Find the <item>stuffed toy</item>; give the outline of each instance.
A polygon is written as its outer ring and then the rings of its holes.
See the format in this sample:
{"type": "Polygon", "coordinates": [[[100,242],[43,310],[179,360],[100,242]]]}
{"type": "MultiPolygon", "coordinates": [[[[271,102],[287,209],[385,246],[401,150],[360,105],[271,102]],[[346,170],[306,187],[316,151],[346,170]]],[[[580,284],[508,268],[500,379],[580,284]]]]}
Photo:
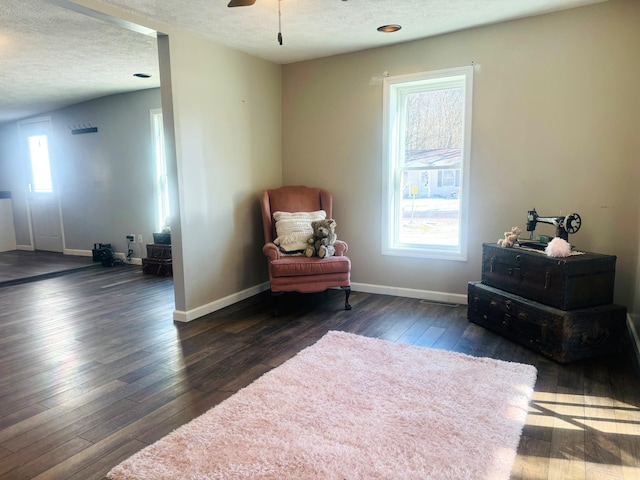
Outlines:
{"type": "Polygon", "coordinates": [[[504,247],[511,247],[517,242],[518,238],[522,231],[517,227],[512,227],[511,231],[507,232],[504,232],[504,238],[497,241],[497,244],[504,247]]]}
{"type": "Polygon", "coordinates": [[[565,240],[559,237],[555,237],[548,243],[545,249],[545,253],[550,257],[566,257],[571,255],[571,245],[565,240]]]}
{"type": "Polygon", "coordinates": [[[311,257],[315,255],[321,258],[329,257],[334,255],[335,251],[334,245],[337,238],[335,232],[336,222],[332,219],[321,220],[313,221],[311,224],[313,230],[313,234],[308,240],[309,245],[305,248],[305,257],[311,257]]]}

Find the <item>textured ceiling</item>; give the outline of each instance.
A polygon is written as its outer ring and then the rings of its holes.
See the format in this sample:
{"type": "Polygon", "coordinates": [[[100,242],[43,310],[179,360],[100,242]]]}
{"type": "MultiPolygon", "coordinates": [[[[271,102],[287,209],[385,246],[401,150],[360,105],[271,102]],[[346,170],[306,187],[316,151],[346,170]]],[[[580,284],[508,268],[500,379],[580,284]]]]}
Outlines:
{"type": "Polygon", "coordinates": [[[251,7],[226,8],[227,0],[76,0],[0,0],[0,123],[44,112],[105,95],[159,86],[157,53],[155,37],[130,30],[111,22],[81,13],[86,8],[74,5],[116,7],[159,24],[172,25],[217,43],[278,63],[288,63],[403,42],[482,25],[601,2],[607,0],[280,0],[259,0],[251,7]],[[399,23],[403,28],[397,33],[383,34],[376,31],[377,26],[389,23],[399,23]],[[277,43],[279,2],[281,10],[281,29],[284,41],[282,46],[277,43]],[[150,73],[153,77],[145,80],[133,77],[136,72],[150,73]]]}
{"type": "Polygon", "coordinates": [[[17,119],[106,95],[159,86],[156,38],[140,34],[94,18],[37,0],[0,0],[0,122],[17,119]],[[133,77],[133,73],[142,71],[155,75],[151,79],[145,80],[133,77]]]}

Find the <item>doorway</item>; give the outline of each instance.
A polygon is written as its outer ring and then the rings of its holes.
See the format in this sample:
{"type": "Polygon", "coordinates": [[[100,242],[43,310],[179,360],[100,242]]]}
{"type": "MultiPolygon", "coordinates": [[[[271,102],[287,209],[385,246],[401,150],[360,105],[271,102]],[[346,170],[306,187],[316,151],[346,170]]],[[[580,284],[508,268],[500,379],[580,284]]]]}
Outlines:
{"type": "Polygon", "coordinates": [[[41,117],[24,121],[18,122],[22,149],[25,153],[25,168],[28,185],[28,218],[32,245],[34,250],[38,250],[63,253],[64,245],[59,193],[56,188],[56,184],[49,159],[49,142],[51,126],[51,117],[41,117]]]}

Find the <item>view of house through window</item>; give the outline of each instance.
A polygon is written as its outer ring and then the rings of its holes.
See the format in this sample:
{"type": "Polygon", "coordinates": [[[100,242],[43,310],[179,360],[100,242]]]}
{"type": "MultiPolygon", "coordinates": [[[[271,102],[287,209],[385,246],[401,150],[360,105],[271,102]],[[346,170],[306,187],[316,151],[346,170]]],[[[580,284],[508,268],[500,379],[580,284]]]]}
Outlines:
{"type": "Polygon", "coordinates": [[[53,191],[49,158],[48,144],[46,135],[34,135],[28,137],[28,142],[32,177],[31,192],[45,193],[53,191]]]}
{"type": "Polygon", "coordinates": [[[470,135],[472,67],[419,74],[384,78],[385,132],[385,191],[384,220],[385,240],[382,253],[388,254],[460,259],[466,258],[466,196],[465,181],[469,163],[468,148],[470,135]]]}
{"type": "Polygon", "coordinates": [[[162,109],[153,109],[151,113],[152,135],[154,148],[155,166],[155,185],[156,199],[157,223],[158,231],[162,231],[163,227],[168,225],[170,217],[167,170],[165,154],[164,135],[162,109]]]}

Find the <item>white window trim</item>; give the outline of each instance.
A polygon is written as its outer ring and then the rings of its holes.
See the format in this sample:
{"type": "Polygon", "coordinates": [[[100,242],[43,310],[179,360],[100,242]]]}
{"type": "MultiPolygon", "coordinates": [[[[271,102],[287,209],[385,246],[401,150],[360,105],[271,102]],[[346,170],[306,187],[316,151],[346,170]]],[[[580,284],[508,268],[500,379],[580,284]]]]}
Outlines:
{"type": "Polygon", "coordinates": [[[383,153],[382,198],[382,254],[387,255],[462,261],[467,261],[468,237],[468,210],[470,163],[470,154],[473,84],[473,66],[468,66],[420,73],[388,77],[383,78],[383,153]],[[391,136],[397,134],[397,129],[392,127],[396,124],[397,105],[393,102],[394,97],[390,92],[392,86],[397,84],[443,78],[450,76],[465,76],[465,104],[464,135],[462,151],[462,170],[460,204],[460,241],[458,247],[433,246],[405,247],[393,245],[393,220],[392,213],[394,209],[394,183],[395,179],[393,159],[395,142],[391,136]]]}

